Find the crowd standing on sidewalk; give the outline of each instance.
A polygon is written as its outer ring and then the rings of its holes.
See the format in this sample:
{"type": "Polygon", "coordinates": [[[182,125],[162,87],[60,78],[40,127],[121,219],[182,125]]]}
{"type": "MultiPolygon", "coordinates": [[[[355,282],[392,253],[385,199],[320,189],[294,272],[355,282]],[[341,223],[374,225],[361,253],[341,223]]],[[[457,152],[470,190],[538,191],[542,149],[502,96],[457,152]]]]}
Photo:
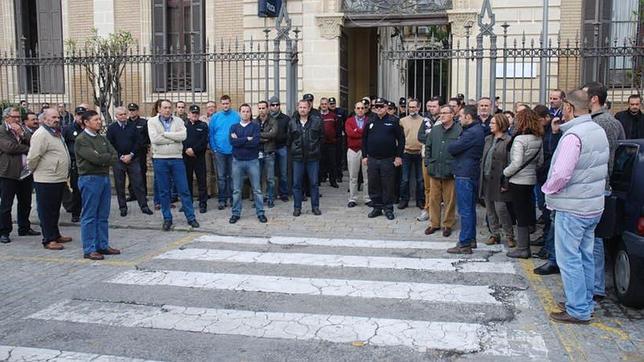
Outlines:
{"type": "Polygon", "coordinates": [[[436,96],[426,100],[400,98],[398,105],[381,97],[366,97],[355,104],[351,113],[338,106],[335,98],[321,97],[316,109],[313,94],[305,94],[291,117],[283,113],[278,96],[254,105],[245,103],[234,109],[229,95],[207,103],[205,116],[198,105],[164,99],[157,101],[149,120],[141,117],[137,103],[114,109],[114,122],[104,128],[102,118],[86,104],[77,105],[72,115],[63,103],[54,108],[43,107],[38,116],[25,105],[4,109],[0,131],[0,243],[11,243],[13,201],[17,199],[18,236],[41,235],[44,249],[61,250],[72,239],[59,233],[60,206],[70,212],[72,222],[80,222],[84,258],[98,260],[121,252],[109,245],[109,221],[111,197],[110,168],[121,217],[128,216],[128,202],[136,201],[143,214],[154,215],[147,198],[148,159],[152,160],[154,180],[154,209],[162,211],[162,230],[170,231],[174,223],[171,210],[180,198],[182,211],[190,227],[199,228],[192,200],[197,199],[200,215],[208,212],[207,149],[212,153],[219,211],[231,207],[230,224],[241,220],[245,179],[249,182],[258,221],[266,224],[277,199],[287,203],[292,196],[294,217],[304,215],[303,204],[310,198],[310,214],[322,216],[319,185],[325,182],[338,189],[344,169],[348,171],[348,209],[361,202],[371,208],[367,218],[395,219],[394,206],[404,210],[412,199],[421,212],[416,220],[429,223],[423,232],[428,236],[440,231],[443,237],[450,237],[458,217],[460,228],[457,244],[446,252],[470,255],[477,246],[476,203],[483,203],[489,232],[485,245],[506,243],[511,258],[539,257],[547,261],[533,272],[544,275],[561,273],[566,300],[550,318],[561,322],[586,324],[591,319],[595,299],[605,297],[603,239],[593,237],[604,208],[604,197],[610,194],[609,176],[618,139],[644,137],[644,121],[639,94],[628,97],[628,109],[614,116],[606,110],[607,88],[595,81],[567,94],[558,88],[549,92],[549,105],[516,104],[515,110],[499,110],[494,99],[484,97],[469,105],[460,94],[446,101],[436,96]],[[41,232],[32,229],[29,219],[34,189],[41,232]],[[543,238],[534,241],[529,236],[543,224],[543,238]],[[536,244],[544,247],[533,255],[529,247],[536,244]]]}

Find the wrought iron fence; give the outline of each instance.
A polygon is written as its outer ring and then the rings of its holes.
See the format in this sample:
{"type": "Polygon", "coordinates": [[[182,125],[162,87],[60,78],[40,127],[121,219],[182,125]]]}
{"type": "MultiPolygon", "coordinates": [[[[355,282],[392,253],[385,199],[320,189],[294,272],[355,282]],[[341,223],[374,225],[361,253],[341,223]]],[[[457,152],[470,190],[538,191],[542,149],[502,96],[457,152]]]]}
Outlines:
{"type": "Polygon", "coordinates": [[[202,50],[192,45],[191,50],[176,48],[162,49],[134,46],[125,54],[117,56],[108,56],[83,50],[70,52],[61,57],[53,57],[46,54],[6,52],[0,55],[0,102],[17,104],[22,101],[30,102],[32,110],[39,111],[41,104],[47,103],[52,107],[59,103],[75,105],[83,103],[93,104],[109,118],[108,108],[133,102],[138,103],[146,112],[151,110],[152,104],[158,99],[167,99],[202,105],[211,100],[218,100],[221,95],[229,94],[235,104],[265,100],[274,95],[278,95],[289,110],[296,101],[297,89],[299,30],[289,28],[285,30],[266,29],[264,39],[218,41],[215,45],[206,43],[202,50]],[[120,81],[116,83],[115,95],[110,101],[99,99],[105,85],[90,81],[91,76],[99,77],[102,72],[108,72],[107,65],[117,70],[120,81]],[[287,42],[280,41],[286,37],[287,42]]]}

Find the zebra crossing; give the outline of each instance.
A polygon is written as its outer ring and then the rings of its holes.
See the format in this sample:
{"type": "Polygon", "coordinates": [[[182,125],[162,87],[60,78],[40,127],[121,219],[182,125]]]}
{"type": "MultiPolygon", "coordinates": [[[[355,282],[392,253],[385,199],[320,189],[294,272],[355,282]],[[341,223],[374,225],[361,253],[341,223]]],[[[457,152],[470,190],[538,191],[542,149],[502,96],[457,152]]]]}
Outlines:
{"type": "MultiPolygon", "coordinates": [[[[238,338],[241,343],[261,343],[279,360],[281,352],[292,349],[297,356],[301,347],[343,351],[348,347],[354,357],[373,356],[393,348],[414,359],[428,354],[476,354],[494,359],[500,357],[547,358],[548,352],[541,332],[519,327],[527,323],[516,323],[529,305],[529,295],[513,262],[502,257],[503,246],[480,246],[472,255],[457,257],[444,253],[448,243],[442,242],[276,237],[267,238],[203,235],[180,247],[163,253],[148,261],[105,280],[95,290],[80,290],[73,298],[60,301],[27,317],[31,321],[59,326],[74,325],[84,328],[97,328],[105,333],[135,333],[149,336],[146,342],[153,346],[163,333],[197,335],[210,341],[214,351],[220,338],[238,338]]],[[[154,360],[167,360],[161,352],[154,360]]],[[[0,358],[9,347],[0,347],[0,358]]]]}

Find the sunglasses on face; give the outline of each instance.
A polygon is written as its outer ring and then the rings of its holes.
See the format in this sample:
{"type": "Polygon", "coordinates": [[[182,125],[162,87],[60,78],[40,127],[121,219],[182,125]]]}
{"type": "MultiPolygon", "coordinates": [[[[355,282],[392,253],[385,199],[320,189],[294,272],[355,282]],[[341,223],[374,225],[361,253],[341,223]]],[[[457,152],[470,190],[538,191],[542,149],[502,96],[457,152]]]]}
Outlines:
{"type": "Polygon", "coordinates": [[[273,107],[277,107],[281,105],[279,104],[272,104],[269,106],[273,107]]]}

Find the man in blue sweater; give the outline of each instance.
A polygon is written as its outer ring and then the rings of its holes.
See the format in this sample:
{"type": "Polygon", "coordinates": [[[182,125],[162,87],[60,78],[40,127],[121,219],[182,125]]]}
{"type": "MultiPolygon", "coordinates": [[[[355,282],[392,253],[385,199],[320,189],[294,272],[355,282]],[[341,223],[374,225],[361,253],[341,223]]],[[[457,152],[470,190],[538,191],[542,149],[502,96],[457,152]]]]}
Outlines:
{"type": "Polygon", "coordinates": [[[223,210],[227,205],[227,201],[231,200],[232,150],[232,146],[230,140],[230,129],[232,125],[239,123],[240,117],[238,113],[231,109],[231,100],[228,95],[224,95],[220,98],[221,110],[213,115],[210,120],[209,129],[209,139],[210,147],[213,152],[217,175],[218,201],[218,209],[223,210]]]}
{"type": "Polygon", "coordinates": [[[458,242],[456,246],[447,250],[448,253],[459,254],[472,254],[472,248],[476,248],[476,202],[478,191],[478,182],[480,170],[480,162],[485,141],[485,129],[478,120],[476,106],[466,105],[460,112],[460,123],[463,130],[461,136],[455,141],[448,145],[447,151],[454,157],[453,172],[455,179],[455,187],[461,228],[458,242]]]}
{"type": "Polygon", "coordinates": [[[232,215],[229,221],[232,225],[240,219],[242,208],[242,196],[241,192],[244,176],[248,177],[253,191],[256,213],[258,218],[261,223],[266,223],[267,219],[264,213],[263,202],[260,180],[259,154],[260,142],[260,125],[256,123],[252,122],[251,106],[245,103],[240,106],[239,110],[241,117],[240,122],[231,126],[229,133],[232,146],[232,166],[233,192],[232,215]]]}

